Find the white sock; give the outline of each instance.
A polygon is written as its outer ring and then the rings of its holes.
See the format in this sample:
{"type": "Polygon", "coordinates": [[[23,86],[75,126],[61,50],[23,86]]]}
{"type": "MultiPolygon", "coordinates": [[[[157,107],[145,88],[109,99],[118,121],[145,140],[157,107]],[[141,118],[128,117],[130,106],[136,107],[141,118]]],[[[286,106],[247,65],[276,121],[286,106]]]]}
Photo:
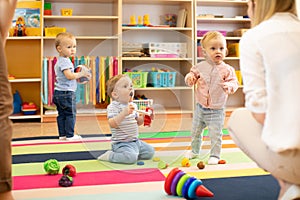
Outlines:
{"type": "Polygon", "coordinates": [[[215,157],[210,157],[208,161],[208,165],[217,165],[219,161],[219,159],[215,157]]]}
{"type": "Polygon", "coordinates": [[[112,152],[113,151],[107,151],[101,155],[96,159],[104,161],[109,161],[109,157],[112,152]]]}

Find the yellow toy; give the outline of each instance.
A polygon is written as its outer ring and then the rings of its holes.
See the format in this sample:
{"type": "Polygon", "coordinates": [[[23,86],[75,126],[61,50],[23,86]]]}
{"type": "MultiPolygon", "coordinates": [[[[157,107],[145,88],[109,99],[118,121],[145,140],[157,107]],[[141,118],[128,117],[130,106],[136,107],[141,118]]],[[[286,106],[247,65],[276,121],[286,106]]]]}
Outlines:
{"type": "Polygon", "coordinates": [[[191,164],[188,158],[183,158],[181,162],[182,167],[190,167],[191,165],[191,164]]]}
{"type": "Polygon", "coordinates": [[[142,26],[143,24],[143,20],[142,16],[138,16],[138,25],[142,26]]]}
{"type": "Polygon", "coordinates": [[[130,23],[128,24],[132,25],[136,25],[136,20],[135,15],[131,15],[130,18],[130,23]]]}
{"type": "Polygon", "coordinates": [[[143,25],[145,26],[149,26],[150,24],[150,18],[149,14],[145,14],[143,17],[143,25]]]}

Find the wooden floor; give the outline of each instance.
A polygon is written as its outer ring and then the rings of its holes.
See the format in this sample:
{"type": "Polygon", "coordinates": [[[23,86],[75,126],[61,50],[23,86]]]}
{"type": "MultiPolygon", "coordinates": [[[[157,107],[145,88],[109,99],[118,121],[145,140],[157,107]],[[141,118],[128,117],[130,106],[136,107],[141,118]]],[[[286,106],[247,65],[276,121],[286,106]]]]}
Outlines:
{"type": "MultiPolygon", "coordinates": [[[[150,127],[140,126],[140,132],[154,132],[177,131],[186,131],[191,129],[192,119],[192,115],[171,115],[165,116],[155,116],[155,118],[152,122],[150,127]]],[[[13,121],[13,138],[35,137],[44,136],[58,136],[58,134],[56,122],[48,122],[44,123],[28,121],[29,122],[19,121],[13,121]]],[[[105,117],[82,117],[78,116],[76,124],[76,134],[100,134],[111,133],[105,117]]]]}

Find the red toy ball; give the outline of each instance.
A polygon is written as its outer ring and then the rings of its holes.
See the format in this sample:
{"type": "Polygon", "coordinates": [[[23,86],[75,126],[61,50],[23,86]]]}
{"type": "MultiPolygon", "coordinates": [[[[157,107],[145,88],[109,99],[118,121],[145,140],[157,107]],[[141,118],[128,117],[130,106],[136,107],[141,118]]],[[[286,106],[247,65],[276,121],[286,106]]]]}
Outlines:
{"type": "MultiPolygon", "coordinates": [[[[81,84],[85,84],[89,82],[90,79],[86,77],[80,77],[82,78],[78,78],[77,81],[77,82],[81,84]]],[[[81,66],[77,66],[74,71],[77,73],[79,73],[82,69],[82,67],[81,66]]]]}
{"type": "Polygon", "coordinates": [[[73,165],[69,164],[65,166],[62,170],[63,175],[67,175],[71,177],[77,176],[76,175],[76,169],[73,165]]]}

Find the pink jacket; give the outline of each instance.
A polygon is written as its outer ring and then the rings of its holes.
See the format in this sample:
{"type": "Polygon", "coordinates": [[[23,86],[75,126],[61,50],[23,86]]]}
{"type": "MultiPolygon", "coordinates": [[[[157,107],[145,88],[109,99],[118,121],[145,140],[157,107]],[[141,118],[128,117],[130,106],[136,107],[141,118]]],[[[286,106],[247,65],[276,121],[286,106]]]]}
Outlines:
{"type": "Polygon", "coordinates": [[[225,105],[229,94],[234,93],[238,88],[238,83],[234,68],[224,62],[218,65],[213,65],[205,61],[203,61],[192,67],[189,73],[185,77],[185,83],[189,86],[195,85],[195,96],[196,102],[206,108],[215,109],[222,109],[225,105]],[[190,81],[194,79],[195,80],[191,85],[190,81]]]}

